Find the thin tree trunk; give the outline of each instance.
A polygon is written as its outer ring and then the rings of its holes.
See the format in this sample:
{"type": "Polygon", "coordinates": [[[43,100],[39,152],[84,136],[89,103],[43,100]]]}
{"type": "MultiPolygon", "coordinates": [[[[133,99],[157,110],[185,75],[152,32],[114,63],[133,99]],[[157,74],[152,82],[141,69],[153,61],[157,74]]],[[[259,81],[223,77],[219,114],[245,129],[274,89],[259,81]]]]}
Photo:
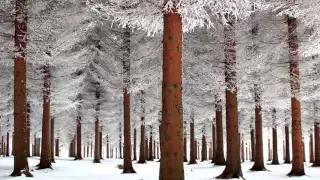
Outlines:
{"type": "Polygon", "coordinates": [[[43,113],[42,128],[42,132],[41,153],[40,162],[37,169],[41,169],[52,168],[51,159],[51,131],[50,125],[51,127],[50,108],[50,93],[51,79],[49,64],[45,64],[43,68],[44,72],[44,80],[43,101],[43,113]]]}
{"type": "Polygon", "coordinates": [[[162,136],[165,141],[161,147],[161,152],[160,173],[159,180],[183,180],[184,176],[183,155],[184,155],[183,142],[183,117],[182,113],[183,109],[182,104],[182,20],[181,15],[177,13],[177,9],[172,9],[172,11],[166,12],[163,17],[164,22],[163,35],[163,75],[162,98],[162,119],[161,123],[162,129],[162,136]]]}
{"type": "Polygon", "coordinates": [[[55,141],[54,132],[54,120],[55,120],[53,116],[51,118],[51,137],[50,141],[51,145],[51,162],[54,163],[55,163],[55,159],[54,156],[55,158],[54,149],[55,142],[54,139],[55,141]]]}
{"type": "Polygon", "coordinates": [[[266,161],[271,161],[272,160],[271,157],[271,147],[270,140],[268,137],[268,160],[266,161]]]}
{"type": "Polygon", "coordinates": [[[215,163],[216,161],[216,133],[215,126],[216,125],[212,124],[212,157],[211,161],[212,159],[211,163],[215,163]]]}
{"type": "Polygon", "coordinates": [[[143,116],[141,118],[140,135],[140,144],[139,161],[136,163],[140,164],[142,164],[146,163],[145,148],[145,123],[144,119],[145,119],[144,115],[145,111],[145,106],[144,91],[141,90],[140,92],[141,98],[141,107],[143,116]]]}
{"type": "Polygon", "coordinates": [[[187,157],[187,123],[185,120],[183,123],[184,131],[184,135],[183,139],[184,141],[183,140],[184,144],[184,162],[188,162],[187,157]]]}
{"type": "Polygon", "coordinates": [[[157,141],[153,140],[153,159],[157,158],[156,157],[156,142],[157,141]]]}
{"type": "Polygon", "coordinates": [[[81,118],[79,115],[77,118],[77,126],[76,131],[77,131],[76,135],[77,139],[77,153],[75,159],[76,160],[82,160],[81,148],[82,144],[81,145],[82,141],[82,131],[81,133],[82,129],[81,118]]]}
{"type": "Polygon", "coordinates": [[[27,151],[28,157],[31,157],[30,150],[30,114],[31,112],[30,107],[30,103],[27,103],[27,122],[26,120],[27,126],[27,142],[28,146],[27,151]]]}
{"type": "Polygon", "coordinates": [[[137,159],[137,151],[136,153],[137,147],[136,148],[137,144],[136,146],[137,142],[136,143],[137,139],[136,135],[137,136],[136,128],[134,128],[134,143],[133,147],[134,145],[133,150],[133,160],[136,161],[137,159]]]}
{"type": "MultiPolygon", "coordinates": [[[[255,146],[254,144],[255,148],[253,150],[255,149],[254,158],[254,164],[252,168],[250,169],[253,171],[265,171],[263,152],[263,131],[262,126],[263,128],[262,121],[262,113],[260,87],[256,84],[254,84],[255,100],[255,146]]],[[[270,153],[270,144],[268,139],[268,155],[270,156],[269,151],[270,153]]]]}
{"type": "Polygon", "coordinates": [[[146,137],[145,142],[145,156],[148,161],[149,157],[149,152],[148,154],[149,151],[149,147],[148,149],[149,144],[148,141],[149,143],[148,138],[149,137],[146,137]]]}
{"type": "Polygon", "coordinates": [[[306,158],[305,147],[304,138],[302,142],[303,146],[303,161],[306,162],[306,158]]]}
{"type": "MultiPolygon", "coordinates": [[[[14,169],[10,176],[21,176],[21,172],[25,174],[29,177],[32,177],[32,175],[29,171],[29,169],[27,157],[28,157],[27,150],[27,138],[26,107],[26,77],[27,73],[26,66],[26,55],[25,53],[27,45],[27,0],[16,0],[15,13],[15,20],[14,51],[15,56],[14,57],[14,135],[15,149],[17,152],[14,157],[14,169]]],[[[8,138],[7,141],[7,155],[9,155],[9,149],[8,138]]],[[[7,133],[7,138],[9,135],[7,133]]]]}
{"type": "Polygon", "coordinates": [[[195,137],[194,128],[194,118],[192,114],[190,124],[190,159],[189,164],[197,164],[196,159],[196,145],[194,135],[195,137]]]}
{"type": "Polygon", "coordinates": [[[207,149],[206,144],[206,137],[203,133],[202,138],[202,147],[201,156],[201,160],[202,162],[207,160],[206,151],[206,147],[207,149]]]}
{"type": "Polygon", "coordinates": [[[4,136],[2,136],[1,141],[2,142],[1,147],[1,155],[4,156],[5,154],[5,149],[4,136]]]}
{"type": "Polygon", "coordinates": [[[152,144],[153,140],[152,137],[153,139],[152,135],[153,137],[152,132],[152,125],[150,128],[150,135],[149,146],[149,150],[148,148],[149,152],[149,156],[148,159],[149,161],[153,161],[153,157],[152,154],[153,153],[152,146],[153,148],[152,144]]]}
{"type": "Polygon", "coordinates": [[[59,151],[60,149],[59,148],[60,144],[59,141],[59,137],[58,139],[57,137],[56,142],[55,148],[56,148],[55,152],[57,157],[61,156],[59,155],[59,151]]]}
{"type": "Polygon", "coordinates": [[[248,150],[248,144],[246,143],[245,147],[246,145],[246,154],[245,152],[246,156],[245,160],[246,160],[250,159],[247,157],[249,157],[248,150]]]}
{"type": "Polygon", "coordinates": [[[272,134],[273,141],[272,146],[273,144],[273,158],[271,164],[275,165],[279,165],[280,164],[278,158],[278,148],[277,143],[278,145],[277,140],[277,128],[276,126],[272,128],[272,132],[273,136],[272,134]]]}
{"type": "Polygon", "coordinates": [[[99,130],[100,126],[99,119],[100,118],[96,117],[95,124],[95,138],[94,153],[94,158],[93,163],[101,163],[100,160],[100,154],[99,149],[100,151],[99,144],[99,140],[100,142],[99,137],[100,133],[99,130]]]}
{"type": "Polygon", "coordinates": [[[309,148],[310,160],[309,161],[310,163],[314,163],[315,159],[314,161],[314,152],[313,148],[314,150],[313,141],[313,136],[311,132],[310,135],[310,139],[309,146],[310,144],[309,148]]]}
{"type": "Polygon", "coordinates": [[[284,163],[286,164],[290,164],[291,162],[290,153],[290,149],[288,148],[290,148],[289,133],[289,126],[287,123],[285,126],[285,159],[284,163]]]}
{"type": "Polygon", "coordinates": [[[109,152],[110,153],[109,141],[109,137],[108,134],[106,138],[107,140],[107,145],[106,150],[107,148],[106,152],[107,150],[107,157],[109,160],[110,156],[109,152]]]}
{"type": "Polygon", "coordinates": [[[216,125],[217,135],[216,133],[217,139],[217,145],[216,156],[216,160],[215,165],[226,165],[226,163],[224,155],[224,151],[223,134],[222,116],[222,109],[221,100],[217,95],[216,112],[216,125]]]}
{"type": "Polygon", "coordinates": [[[101,130],[100,129],[99,136],[99,149],[100,155],[100,159],[104,159],[102,157],[102,137],[103,135],[101,130]]]}
{"type": "Polygon", "coordinates": [[[235,70],[236,64],[236,52],[235,45],[236,47],[235,38],[234,17],[230,17],[228,24],[224,28],[224,35],[225,45],[224,49],[225,57],[225,79],[227,84],[226,93],[226,117],[227,139],[227,154],[228,154],[227,158],[226,167],[222,174],[216,177],[220,179],[225,179],[238,178],[243,176],[242,173],[240,161],[240,149],[238,125],[238,109],[236,83],[236,74],[235,70]]]}
{"type": "Polygon", "coordinates": [[[252,129],[250,130],[251,140],[251,161],[255,161],[255,138],[254,133],[255,133],[254,129],[252,129]]]}
{"type": "Polygon", "coordinates": [[[9,157],[10,157],[10,147],[9,149],[10,145],[10,134],[8,131],[7,134],[6,139],[7,137],[6,144],[6,156],[9,157]]]}
{"type": "Polygon", "coordinates": [[[300,82],[299,63],[298,46],[297,27],[297,23],[296,18],[292,17],[288,17],[288,38],[289,50],[290,68],[291,90],[292,96],[291,100],[292,114],[292,150],[293,154],[292,163],[292,171],[287,175],[292,176],[300,176],[305,175],[303,157],[302,137],[301,116],[301,107],[300,102],[297,97],[299,96],[300,92],[300,82]]]}
{"type": "Polygon", "coordinates": [[[245,162],[245,153],[244,150],[245,152],[244,147],[244,142],[242,139],[241,144],[241,156],[242,162],[245,162]]]}

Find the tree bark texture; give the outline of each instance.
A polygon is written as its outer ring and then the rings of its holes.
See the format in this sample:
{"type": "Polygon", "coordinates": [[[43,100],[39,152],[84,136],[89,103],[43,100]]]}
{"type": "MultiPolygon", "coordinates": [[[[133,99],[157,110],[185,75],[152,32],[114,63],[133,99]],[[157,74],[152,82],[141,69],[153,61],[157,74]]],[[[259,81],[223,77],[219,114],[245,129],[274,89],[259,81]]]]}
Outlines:
{"type": "Polygon", "coordinates": [[[224,155],[224,149],[223,136],[223,132],[222,115],[222,105],[220,103],[221,100],[219,98],[218,102],[219,101],[217,105],[216,106],[216,125],[217,135],[216,133],[217,139],[217,145],[216,156],[216,160],[215,165],[226,165],[226,163],[224,155]]]}
{"type": "Polygon", "coordinates": [[[51,127],[50,100],[50,92],[51,80],[50,69],[49,64],[45,64],[43,67],[44,79],[43,100],[43,109],[42,130],[42,138],[41,153],[40,162],[38,168],[41,169],[52,168],[51,159],[51,130],[50,125],[51,127]]]}
{"type": "Polygon", "coordinates": [[[181,15],[177,13],[177,9],[173,9],[170,12],[166,12],[163,16],[164,23],[163,34],[163,74],[162,97],[162,121],[161,121],[163,141],[161,148],[160,175],[158,180],[184,180],[184,174],[183,157],[184,153],[183,144],[183,120],[182,109],[183,111],[182,102],[182,20],[181,15]]]}
{"type": "Polygon", "coordinates": [[[211,163],[215,163],[216,161],[216,129],[214,124],[212,124],[212,156],[211,163]]]}
{"type": "Polygon", "coordinates": [[[236,47],[235,38],[234,17],[230,16],[228,24],[224,28],[224,37],[225,69],[225,80],[227,84],[226,93],[226,118],[227,140],[227,154],[228,154],[227,158],[226,167],[222,174],[216,177],[220,179],[225,179],[238,178],[243,176],[242,173],[240,161],[240,146],[238,124],[238,110],[236,80],[236,52],[235,45],[236,47]]]}
{"type": "MultiPolygon", "coordinates": [[[[26,78],[27,74],[26,67],[26,53],[25,53],[27,45],[27,0],[16,0],[15,13],[15,18],[14,22],[15,26],[14,43],[14,135],[15,149],[17,152],[14,157],[14,169],[10,176],[21,176],[22,172],[28,176],[32,176],[29,172],[28,160],[27,159],[28,155],[27,150],[28,146],[27,141],[26,103],[27,98],[26,93],[26,78]]],[[[9,147],[8,144],[9,141],[7,141],[7,147],[9,147]]]]}
{"type": "Polygon", "coordinates": [[[142,114],[143,114],[141,118],[140,135],[140,146],[139,159],[137,163],[142,164],[146,163],[145,148],[145,120],[144,122],[145,118],[144,116],[145,110],[145,98],[144,93],[145,95],[144,91],[141,90],[140,92],[141,98],[141,106],[142,114]]]}
{"type": "Polygon", "coordinates": [[[136,153],[137,147],[136,148],[137,144],[137,131],[135,127],[134,130],[134,143],[133,147],[134,145],[133,150],[133,160],[136,161],[137,159],[137,151],[136,153]]]}
{"type": "Polygon", "coordinates": [[[82,129],[81,118],[79,115],[77,118],[77,125],[76,129],[77,133],[76,132],[77,140],[77,153],[75,159],[76,160],[82,160],[81,148],[82,144],[81,145],[82,141],[82,131],[81,133],[82,129]]]}
{"type": "Polygon", "coordinates": [[[189,164],[197,164],[196,159],[196,142],[194,136],[195,136],[194,129],[194,118],[195,117],[191,116],[190,127],[190,157],[189,164]]]}
{"type": "Polygon", "coordinates": [[[298,45],[297,26],[297,22],[296,18],[292,17],[288,17],[288,36],[289,52],[290,68],[291,92],[293,97],[291,98],[292,116],[292,156],[293,154],[292,163],[292,171],[287,175],[292,176],[300,176],[305,175],[303,159],[302,135],[301,118],[301,106],[300,102],[297,97],[299,96],[300,92],[300,79],[299,64],[298,45]]]}
{"type": "Polygon", "coordinates": [[[54,126],[55,120],[53,116],[51,118],[51,134],[50,138],[51,148],[51,162],[54,163],[55,163],[55,159],[54,156],[55,158],[54,154],[55,156],[54,152],[55,148],[54,150],[55,141],[54,132],[55,127],[54,126]]]}
{"type": "Polygon", "coordinates": [[[309,160],[310,163],[314,163],[315,159],[314,161],[314,148],[313,141],[313,137],[312,133],[310,133],[310,137],[309,148],[310,159],[309,160]]]}

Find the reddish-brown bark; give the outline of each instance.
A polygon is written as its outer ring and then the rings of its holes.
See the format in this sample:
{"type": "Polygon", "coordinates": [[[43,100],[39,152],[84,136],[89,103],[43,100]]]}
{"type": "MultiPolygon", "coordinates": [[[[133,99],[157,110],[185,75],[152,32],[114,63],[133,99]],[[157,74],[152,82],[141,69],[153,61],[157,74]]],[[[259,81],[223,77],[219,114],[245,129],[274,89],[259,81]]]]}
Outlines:
{"type": "Polygon", "coordinates": [[[315,166],[320,166],[320,140],[319,142],[320,138],[319,135],[320,131],[318,130],[320,130],[319,123],[316,122],[314,126],[314,138],[315,144],[314,142],[315,148],[314,146],[315,150],[315,158],[314,162],[312,166],[317,167],[315,166]]]}
{"type": "Polygon", "coordinates": [[[6,141],[6,156],[9,157],[10,155],[10,134],[8,131],[6,137],[7,138],[6,141]]]}
{"type": "Polygon", "coordinates": [[[4,136],[2,136],[1,141],[1,155],[4,156],[5,154],[5,149],[4,136]]]}
{"type": "Polygon", "coordinates": [[[149,152],[149,148],[148,147],[149,145],[148,141],[149,143],[148,138],[147,136],[145,139],[145,156],[148,161],[149,157],[149,153],[147,152],[149,152]]]}
{"type": "Polygon", "coordinates": [[[133,169],[131,157],[131,128],[130,107],[130,96],[129,92],[130,76],[130,52],[131,50],[130,45],[131,41],[130,39],[131,35],[130,32],[130,28],[127,26],[124,31],[123,36],[123,48],[123,78],[124,76],[123,82],[125,86],[123,90],[123,100],[124,122],[124,162],[123,173],[135,173],[135,170],[133,169]]]}
{"type": "Polygon", "coordinates": [[[184,176],[183,157],[184,153],[183,144],[183,119],[182,110],[183,112],[182,103],[182,18],[176,11],[178,10],[174,9],[172,11],[166,12],[163,16],[163,20],[164,24],[163,29],[163,74],[162,97],[162,121],[161,121],[163,141],[161,149],[160,175],[159,180],[183,180],[184,176]]]}
{"type": "Polygon", "coordinates": [[[100,138],[99,140],[100,131],[99,133],[100,129],[99,131],[100,126],[99,119],[100,118],[96,117],[95,124],[95,138],[94,153],[94,158],[93,163],[100,163],[100,154],[99,150],[100,150],[99,144],[100,138]]]}
{"type": "Polygon", "coordinates": [[[278,145],[277,140],[277,128],[276,126],[272,128],[272,132],[273,144],[272,142],[273,148],[273,156],[271,164],[275,165],[279,165],[280,164],[278,158],[278,148],[277,143],[278,145]]]}
{"type": "Polygon", "coordinates": [[[55,158],[54,154],[55,156],[54,151],[54,147],[55,143],[54,138],[55,140],[54,133],[54,124],[55,120],[53,116],[51,118],[51,134],[50,138],[51,148],[51,162],[54,163],[55,163],[55,159],[54,156],[55,158]]]}
{"type": "MultiPolygon", "coordinates": [[[[103,135],[101,130],[100,129],[99,136],[99,149],[100,155],[100,159],[104,159],[102,157],[102,144],[103,146],[102,141],[102,137],[103,135]]],[[[100,128],[101,128],[101,127],[100,126],[100,128]]]]}
{"type": "Polygon", "coordinates": [[[241,159],[243,163],[245,160],[245,153],[244,150],[245,152],[244,147],[244,143],[242,139],[241,144],[241,159]]]}
{"type": "Polygon", "coordinates": [[[290,149],[288,148],[290,148],[289,133],[289,126],[287,123],[285,126],[285,159],[284,163],[286,163],[290,164],[291,162],[290,153],[290,149]]]}
{"type": "MultiPolygon", "coordinates": [[[[28,147],[27,140],[26,103],[27,105],[26,86],[26,76],[27,72],[26,65],[26,53],[25,53],[27,46],[27,0],[16,0],[15,13],[15,18],[14,51],[14,144],[14,148],[16,151],[14,158],[14,169],[10,176],[21,176],[21,173],[23,173],[30,177],[32,176],[29,171],[28,161],[27,159],[28,155],[27,151],[28,147]]],[[[7,143],[7,155],[9,155],[8,146],[8,140],[7,143]]]]}
{"type": "Polygon", "coordinates": [[[133,161],[137,160],[137,154],[136,149],[137,149],[136,145],[137,137],[136,138],[137,135],[136,128],[134,128],[134,136],[133,151],[133,161]]]}
{"type": "Polygon", "coordinates": [[[81,145],[82,139],[82,134],[81,130],[82,126],[80,125],[82,125],[81,122],[81,118],[79,115],[77,118],[76,136],[77,138],[77,148],[75,160],[82,160],[81,148],[82,144],[81,145]]]}
{"type": "Polygon", "coordinates": [[[236,51],[235,47],[236,45],[235,40],[234,21],[232,16],[230,16],[229,22],[224,28],[224,40],[225,66],[225,80],[227,84],[226,93],[226,117],[227,139],[227,158],[226,167],[222,174],[216,178],[222,179],[226,179],[237,178],[242,177],[242,173],[240,161],[240,146],[238,130],[238,109],[236,83],[236,51]]]}
{"type": "Polygon", "coordinates": [[[191,116],[190,127],[190,157],[189,164],[197,164],[196,159],[196,142],[194,136],[195,136],[194,129],[194,118],[195,117],[191,116]]]}
{"type": "Polygon", "coordinates": [[[40,162],[37,168],[41,169],[52,168],[51,159],[51,130],[50,125],[51,127],[50,108],[50,92],[51,80],[50,69],[49,64],[45,64],[43,67],[44,79],[43,101],[43,111],[42,128],[42,132],[41,153],[40,162]]]}
{"type": "Polygon", "coordinates": [[[217,104],[216,105],[216,131],[217,143],[216,156],[216,160],[215,165],[226,165],[226,163],[224,153],[223,133],[222,116],[222,109],[221,100],[219,99],[217,104]]]}
{"type": "Polygon", "coordinates": [[[293,97],[291,98],[292,122],[292,152],[293,156],[292,161],[292,171],[287,175],[292,176],[300,176],[305,175],[304,168],[303,155],[302,138],[301,115],[301,107],[300,102],[297,98],[300,92],[300,79],[299,64],[298,45],[297,26],[297,22],[296,18],[288,17],[288,35],[289,53],[290,66],[291,92],[293,97]]]}
{"type": "Polygon", "coordinates": [[[212,148],[211,153],[212,151],[212,156],[211,161],[212,159],[211,163],[215,163],[216,159],[216,133],[215,126],[216,125],[212,124],[212,148]]]}
{"type": "Polygon", "coordinates": [[[313,140],[313,136],[311,132],[310,134],[309,149],[310,158],[309,161],[310,163],[314,163],[315,159],[314,158],[314,149],[313,140]]]}

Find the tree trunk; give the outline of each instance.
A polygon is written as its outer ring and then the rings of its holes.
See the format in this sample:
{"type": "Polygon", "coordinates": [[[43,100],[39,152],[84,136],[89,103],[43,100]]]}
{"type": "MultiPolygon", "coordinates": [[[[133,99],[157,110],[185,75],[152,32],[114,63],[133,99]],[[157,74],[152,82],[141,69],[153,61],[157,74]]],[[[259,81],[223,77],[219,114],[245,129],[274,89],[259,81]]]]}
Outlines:
{"type": "Polygon", "coordinates": [[[1,141],[1,155],[4,156],[5,154],[5,149],[4,136],[2,136],[1,141]]]}
{"type": "Polygon", "coordinates": [[[216,137],[215,126],[216,125],[212,124],[212,147],[211,145],[212,149],[211,151],[212,153],[212,157],[211,161],[212,159],[211,163],[215,163],[216,161],[216,137]]]}
{"type": "Polygon", "coordinates": [[[184,156],[183,159],[184,157],[184,162],[188,162],[187,157],[187,123],[185,120],[183,123],[183,128],[184,134],[183,138],[184,146],[184,156]]]}
{"type": "Polygon", "coordinates": [[[153,140],[153,159],[157,158],[156,157],[156,142],[157,141],[153,140]]]}
{"type": "Polygon", "coordinates": [[[304,138],[302,142],[303,146],[303,161],[306,162],[306,156],[305,151],[305,147],[304,138]]]}
{"type": "Polygon", "coordinates": [[[288,148],[290,148],[289,133],[289,126],[287,123],[285,126],[285,159],[284,163],[287,164],[285,163],[290,164],[291,162],[290,153],[290,149],[288,148]]]}
{"type": "Polygon", "coordinates": [[[141,96],[141,107],[143,115],[141,118],[141,124],[140,129],[141,127],[140,133],[141,131],[140,136],[140,144],[139,161],[136,163],[140,164],[142,164],[146,163],[145,148],[145,123],[144,119],[145,119],[144,115],[145,111],[145,106],[144,91],[141,90],[140,92],[141,96]]]}
{"type": "Polygon", "coordinates": [[[277,128],[275,125],[272,129],[272,133],[273,143],[272,142],[273,148],[272,147],[273,151],[273,158],[271,164],[275,165],[279,165],[278,155],[277,136],[277,128]]]}
{"type": "Polygon", "coordinates": [[[255,138],[254,133],[255,133],[254,129],[251,129],[250,133],[251,137],[251,161],[255,161],[255,138]]]}
{"type": "Polygon", "coordinates": [[[236,83],[236,74],[235,70],[236,64],[236,52],[235,45],[236,47],[235,38],[234,17],[230,17],[228,24],[224,28],[224,35],[225,45],[224,49],[225,57],[225,64],[226,68],[225,73],[225,80],[227,84],[226,93],[226,117],[227,139],[227,154],[228,154],[227,158],[226,167],[222,174],[216,177],[220,179],[225,179],[238,178],[243,176],[242,173],[240,161],[240,150],[238,124],[238,109],[236,83]]]}
{"type": "Polygon", "coordinates": [[[216,133],[217,139],[217,145],[216,156],[216,160],[215,165],[226,165],[226,163],[224,155],[224,151],[223,134],[222,116],[222,109],[221,100],[219,97],[216,106],[216,125],[217,135],[216,133]]]}
{"type": "Polygon", "coordinates": [[[206,147],[207,149],[206,144],[206,136],[204,135],[202,135],[202,145],[201,156],[201,160],[202,162],[207,160],[206,151],[206,147]]]}
{"type": "Polygon", "coordinates": [[[131,49],[130,44],[131,43],[130,36],[131,38],[130,32],[130,28],[127,26],[124,31],[123,38],[123,69],[123,77],[124,77],[123,81],[124,85],[123,94],[123,100],[124,122],[124,162],[123,173],[135,173],[135,170],[133,169],[131,155],[131,129],[130,108],[130,96],[129,92],[130,80],[130,53],[131,49]]]}
{"type": "Polygon", "coordinates": [[[245,162],[245,157],[244,146],[244,142],[242,139],[241,144],[241,156],[242,162],[245,162]]]}
{"type": "Polygon", "coordinates": [[[93,157],[93,141],[91,137],[90,146],[90,157],[93,157]]]}
{"type": "Polygon", "coordinates": [[[102,157],[102,137],[103,135],[101,130],[100,129],[99,136],[99,149],[100,155],[100,159],[104,159],[102,157]]]}
{"type": "Polygon", "coordinates": [[[292,176],[300,176],[305,175],[304,169],[303,156],[302,138],[301,115],[301,107],[300,102],[297,98],[300,93],[300,82],[299,63],[298,46],[297,29],[297,25],[296,18],[288,17],[288,38],[289,50],[290,68],[291,90],[292,96],[291,100],[292,114],[292,150],[293,154],[292,163],[292,171],[287,175],[292,176]]]}
{"type": "Polygon", "coordinates": [[[82,141],[82,134],[81,130],[82,130],[81,118],[79,115],[77,118],[77,125],[76,129],[77,133],[76,132],[77,142],[77,153],[75,159],[76,160],[82,160],[81,148],[82,144],[81,145],[82,141]]]}
{"type": "Polygon", "coordinates": [[[149,150],[148,148],[149,142],[148,144],[149,140],[148,142],[148,137],[146,137],[145,142],[145,156],[148,161],[149,157],[149,152],[148,154],[149,150]]]}
{"type": "MultiPolygon", "coordinates": [[[[28,155],[27,150],[28,148],[27,139],[26,104],[26,78],[27,74],[26,65],[26,54],[25,52],[27,48],[27,0],[16,0],[15,13],[15,18],[14,51],[14,115],[14,147],[17,152],[14,157],[14,169],[10,176],[21,176],[22,171],[27,176],[31,177],[32,176],[29,171],[28,161],[27,159],[28,155]]],[[[9,155],[9,145],[7,140],[7,155],[9,155]]]]}
{"type": "Polygon", "coordinates": [[[99,130],[100,126],[99,119],[100,118],[96,117],[95,124],[95,138],[94,153],[94,158],[93,163],[101,163],[100,160],[100,154],[99,149],[100,151],[99,143],[100,139],[99,138],[100,133],[99,130]]]}
{"type": "Polygon", "coordinates": [[[109,137],[107,134],[106,140],[107,138],[107,143],[106,147],[107,145],[106,149],[106,153],[108,160],[110,157],[110,153],[109,155],[110,151],[109,142],[109,137]]]}
{"type": "Polygon", "coordinates": [[[59,143],[59,138],[56,139],[55,152],[57,157],[61,156],[59,154],[60,149],[59,148],[60,144],[59,143]]]}
{"type": "Polygon", "coordinates": [[[149,150],[148,148],[149,152],[149,156],[148,159],[149,161],[153,161],[154,160],[152,154],[153,153],[152,146],[153,148],[152,143],[153,142],[152,135],[152,125],[150,128],[150,135],[149,146],[149,150]]]}
{"type": "Polygon", "coordinates": [[[313,147],[314,149],[313,142],[313,137],[312,133],[310,133],[310,137],[309,148],[310,160],[309,161],[310,163],[314,163],[315,159],[314,161],[314,152],[313,147]]]}
{"type": "Polygon", "coordinates": [[[136,148],[137,144],[136,146],[137,136],[136,138],[137,135],[136,128],[134,128],[134,140],[133,155],[133,160],[136,161],[137,159],[137,155],[136,157],[137,151],[136,153],[137,146],[136,148]]]}
{"type": "Polygon", "coordinates": [[[54,118],[52,115],[51,120],[51,137],[50,141],[51,145],[51,162],[54,163],[55,163],[54,152],[54,147],[55,143],[54,139],[55,141],[54,132],[54,118]]]}
{"type": "Polygon", "coordinates": [[[271,157],[271,149],[270,140],[268,137],[268,160],[266,161],[271,161],[272,160],[271,157]]]}
{"type": "Polygon", "coordinates": [[[196,144],[194,136],[195,136],[194,129],[194,118],[195,117],[191,116],[190,127],[190,159],[189,164],[197,164],[196,159],[196,144]]]}
{"type": "Polygon", "coordinates": [[[183,155],[184,155],[183,140],[183,129],[182,84],[182,17],[177,13],[177,9],[172,9],[172,11],[166,12],[163,17],[164,22],[163,35],[163,75],[162,98],[162,119],[161,123],[164,142],[161,147],[161,152],[160,173],[159,180],[183,180],[184,176],[183,155]]]}
{"type": "Polygon", "coordinates": [[[51,117],[50,110],[50,92],[51,80],[50,69],[48,64],[43,65],[44,75],[44,80],[43,101],[43,111],[42,130],[41,155],[40,162],[37,169],[41,169],[52,168],[51,159],[51,131],[51,127],[50,129],[51,124],[51,120],[50,115],[51,117]]]}
{"type": "Polygon", "coordinates": [[[246,143],[245,147],[246,145],[246,154],[245,152],[246,156],[246,160],[250,159],[247,157],[249,157],[248,150],[248,144],[246,143]]]}
{"type": "Polygon", "coordinates": [[[31,104],[27,103],[27,122],[26,120],[27,126],[27,144],[28,144],[27,148],[28,146],[27,151],[28,157],[31,157],[30,150],[30,113],[31,113],[30,109],[30,105],[31,104]]]}

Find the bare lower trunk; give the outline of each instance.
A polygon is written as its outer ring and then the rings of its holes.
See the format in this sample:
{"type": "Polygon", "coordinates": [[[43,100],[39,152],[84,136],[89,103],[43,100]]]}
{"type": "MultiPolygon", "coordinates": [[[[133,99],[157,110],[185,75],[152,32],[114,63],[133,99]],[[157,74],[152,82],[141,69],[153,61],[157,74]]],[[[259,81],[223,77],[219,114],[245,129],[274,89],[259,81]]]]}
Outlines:
{"type": "Polygon", "coordinates": [[[212,154],[212,158],[211,161],[212,159],[211,163],[215,163],[216,159],[216,133],[215,126],[216,125],[212,124],[212,151],[211,149],[212,154]]]}
{"type": "Polygon", "coordinates": [[[272,128],[272,132],[273,144],[272,142],[273,146],[273,158],[271,164],[275,165],[279,165],[278,154],[277,138],[277,128],[276,126],[272,128]]]}
{"type": "Polygon", "coordinates": [[[140,143],[139,161],[136,163],[142,164],[146,163],[145,152],[145,132],[144,117],[142,117],[141,120],[142,121],[141,128],[140,143]]]}
{"type": "Polygon", "coordinates": [[[40,169],[52,168],[51,159],[51,130],[50,125],[51,127],[50,108],[50,90],[51,82],[50,78],[51,78],[49,66],[47,63],[43,68],[44,68],[44,80],[43,101],[43,110],[42,131],[42,136],[41,151],[41,155],[40,162],[38,166],[39,170],[40,169]]]}
{"type": "Polygon", "coordinates": [[[255,152],[256,154],[255,149],[255,137],[254,133],[255,133],[254,129],[251,129],[250,133],[251,137],[251,161],[255,161],[255,152]]]}
{"type": "Polygon", "coordinates": [[[164,23],[163,34],[163,74],[162,97],[162,119],[161,123],[162,129],[162,134],[164,141],[161,147],[161,156],[159,180],[184,180],[183,153],[184,155],[183,142],[183,117],[182,113],[183,109],[182,104],[182,17],[178,14],[176,9],[172,9],[172,11],[166,12],[163,16],[164,23]]]}
{"type": "Polygon", "coordinates": [[[194,117],[191,117],[190,128],[190,159],[189,164],[194,164],[198,163],[196,161],[196,143],[194,139],[194,117]]]}
{"type": "Polygon", "coordinates": [[[59,139],[60,138],[56,139],[56,143],[55,148],[56,148],[55,152],[57,157],[61,156],[59,154],[60,148],[59,150],[60,142],[59,144],[59,139]]]}
{"type": "Polygon", "coordinates": [[[54,117],[51,117],[51,138],[50,136],[51,140],[50,138],[51,148],[51,162],[54,163],[55,163],[54,152],[54,147],[55,143],[54,139],[55,141],[54,132],[54,117]]]}
{"type": "Polygon", "coordinates": [[[217,139],[217,143],[216,160],[215,165],[226,165],[226,163],[224,155],[224,151],[223,134],[222,116],[222,107],[219,103],[218,107],[219,106],[217,110],[216,108],[216,125],[217,135],[216,133],[217,139]]]}
{"type": "Polygon", "coordinates": [[[134,145],[133,150],[133,159],[134,161],[137,160],[137,156],[136,153],[137,155],[136,149],[137,149],[136,145],[137,137],[136,138],[137,135],[136,128],[134,128],[134,143],[133,147],[134,145]]]}
{"type": "Polygon", "coordinates": [[[30,105],[31,104],[27,103],[27,122],[26,120],[27,126],[27,144],[28,144],[27,148],[28,146],[27,151],[28,157],[31,157],[30,150],[30,115],[31,111],[30,109],[30,105]]]}
{"type": "Polygon", "coordinates": [[[272,160],[271,157],[271,149],[270,140],[268,137],[268,160],[266,161],[271,161],[272,160]]]}
{"type": "Polygon", "coordinates": [[[100,159],[104,159],[102,157],[102,137],[103,135],[101,130],[99,133],[99,149],[100,155],[100,159]]]}
{"type": "Polygon", "coordinates": [[[99,130],[100,126],[99,123],[99,119],[100,118],[96,117],[95,124],[95,138],[94,153],[94,158],[93,163],[100,163],[100,154],[99,149],[100,151],[99,145],[99,141],[100,141],[99,137],[100,133],[99,130]]]}
{"type": "Polygon", "coordinates": [[[202,143],[201,156],[201,160],[202,162],[207,160],[207,156],[206,149],[207,149],[206,144],[206,137],[204,134],[202,137],[202,143]]]}
{"type": "Polygon", "coordinates": [[[314,152],[313,147],[314,149],[313,142],[313,137],[312,133],[310,133],[310,137],[309,148],[310,159],[309,160],[310,163],[314,163],[315,159],[314,161],[314,152]]]}
{"type": "Polygon", "coordinates": [[[152,155],[153,153],[152,146],[153,148],[152,144],[153,140],[152,137],[153,139],[152,134],[152,126],[150,129],[150,136],[149,145],[148,154],[149,152],[148,159],[149,161],[153,161],[153,156],[152,155]]]}
{"type": "Polygon", "coordinates": [[[107,138],[106,152],[107,159],[108,158],[110,158],[110,153],[109,155],[110,151],[109,142],[109,137],[107,134],[106,140],[107,138]]]}
{"type": "Polygon", "coordinates": [[[289,125],[287,125],[289,124],[285,125],[285,159],[284,163],[289,163],[287,164],[291,163],[290,153],[290,149],[288,148],[290,148],[289,133],[289,125]]]}
{"type": "Polygon", "coordinates": [[[77,118],[77,131],[76,135],[77,139],[77,153],[75,159],[76,160],[82,160],[81,147],[82,135],[82,131],[81,133],[82,129],[81,118],[79,115],[77,118]]]}

